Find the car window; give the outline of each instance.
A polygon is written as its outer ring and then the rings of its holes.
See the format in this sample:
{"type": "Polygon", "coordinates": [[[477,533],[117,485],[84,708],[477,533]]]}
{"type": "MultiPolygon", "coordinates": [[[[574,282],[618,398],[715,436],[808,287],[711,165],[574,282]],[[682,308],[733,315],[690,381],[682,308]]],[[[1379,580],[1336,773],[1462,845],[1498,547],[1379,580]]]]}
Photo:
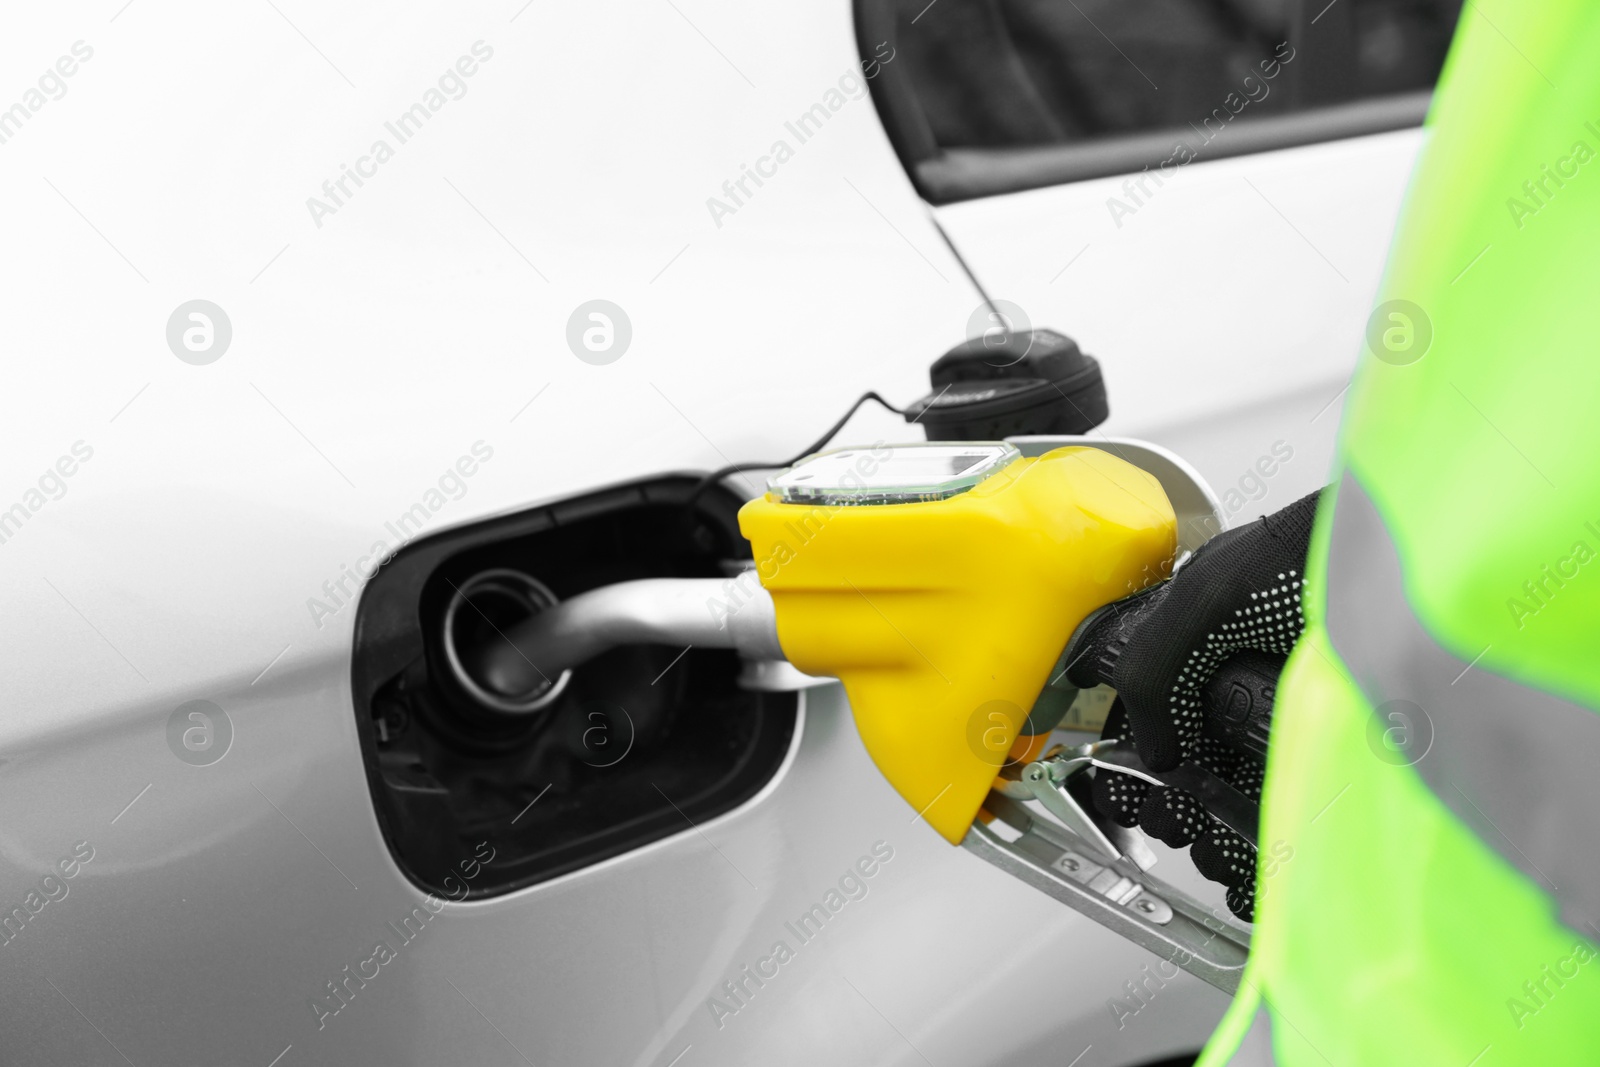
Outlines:
{"type": "Polygon", "coordinates": [[[897,57],[873,91],[890,132],[925,196],[940,202],[1158,165],[1183,143],[1197,156],[1217,157],[1420,123],[1454,30],[1461,0],[1059,0],[860,0],[858,31],[891,40],[897,57]]]}

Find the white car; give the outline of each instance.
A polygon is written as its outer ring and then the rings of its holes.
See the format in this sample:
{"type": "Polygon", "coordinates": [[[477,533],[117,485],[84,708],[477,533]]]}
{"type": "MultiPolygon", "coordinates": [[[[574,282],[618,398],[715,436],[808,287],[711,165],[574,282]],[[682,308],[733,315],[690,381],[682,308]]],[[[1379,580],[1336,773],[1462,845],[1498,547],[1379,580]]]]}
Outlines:
{"type": "MultiPolygon", "coordinates": [[[[1194,1056],[1226,1006],[1226,995],[1188,976],[1153,978],[1154,957],[935,835],[870,765],[837,684],[784,693],[743,690],[728,652],[631,645],[573,673],[555,697],[533,708],[473,688],[473,649],[542,602],[629,577],[719,574],[743,553],[733,514],[763,474],[736,476],[688,499],[707,470],[792,457],[868,389],[901,405],[929,391],[928,365],[966,337],[1026,322],[1068,334],[1102,363],[1113,413],[1093,434],[1144,438],[1181,454],[1207,478],[1234,523],[1277,508],[1319,485],[1454,9],[1449,3],[1198,0],[745,4],[719,0],[394,6],[97,0],[14,10],[0,44],[0,186],[7,206],[1,286],[7,337],[0,536],[6,712],[0,719],[0,1060],[8,1064],[743,1064],[1132,1065],[1194,1056]],[[1177,114],[1193,114],[1191,159],[1175,155],[1177,114]]],[[[849,422],[838,443],[920,440],[921,428],[870,406],[849,422]]]]}

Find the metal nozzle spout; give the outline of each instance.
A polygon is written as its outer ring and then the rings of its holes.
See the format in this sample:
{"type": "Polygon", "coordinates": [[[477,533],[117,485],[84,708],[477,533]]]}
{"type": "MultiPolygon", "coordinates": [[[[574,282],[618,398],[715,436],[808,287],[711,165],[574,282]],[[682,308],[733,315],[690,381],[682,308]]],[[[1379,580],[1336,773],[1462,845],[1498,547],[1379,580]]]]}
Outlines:
{"type": "Polygon", "coordinates": [[[523,693],[613,648],[630,644],[663,644],[735,649],[746,659],[772,661],[786,658],[778,642],[772,597],[752,578],[735,582],[737,606],[729,607],[729,579],[656,578],[628,581],[594,589],[544,609],[505,631],[506,641],[485,650],[481,661],[482,681],[502,693],[523,693]]]}

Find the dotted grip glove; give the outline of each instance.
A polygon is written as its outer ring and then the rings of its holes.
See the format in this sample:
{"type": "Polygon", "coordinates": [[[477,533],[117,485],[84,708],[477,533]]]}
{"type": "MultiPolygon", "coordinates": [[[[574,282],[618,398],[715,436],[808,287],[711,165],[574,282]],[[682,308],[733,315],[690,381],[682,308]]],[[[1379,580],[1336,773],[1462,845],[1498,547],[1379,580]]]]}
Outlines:
{"type": "MultiPolygon", "coordinates": [[[[1307,552],[1319,494],[1315,492],[1276,513],[1207,541],[1169,580],[1109,606],[1101,621],[1092,623],[1068,670],[1068,679],[1083,688],[1106,681],[1119,693],[1102,734],[1108,738],[1130,738],[1141,759],[1154,771],[1167,771],[1187,761],[1202,765],[1254,800],[1259,800],[1265,764],[1258,753],[1230,744],[1206,717],[1201,692],[1221,663],[1239,654],[1274,676],[1304,628],[1301,600],[1307,552]]],[[[1136,826],[1172,847],[1191,846],[1191,858],[1204,877],[1228,885],[1227,905],[1246,922],[1254,918],[1255,847],[1209,815],[1191,793],[1097,768],[1093,790],[1094,803],[1101,814],[1126,827],[1136,826]]]]}

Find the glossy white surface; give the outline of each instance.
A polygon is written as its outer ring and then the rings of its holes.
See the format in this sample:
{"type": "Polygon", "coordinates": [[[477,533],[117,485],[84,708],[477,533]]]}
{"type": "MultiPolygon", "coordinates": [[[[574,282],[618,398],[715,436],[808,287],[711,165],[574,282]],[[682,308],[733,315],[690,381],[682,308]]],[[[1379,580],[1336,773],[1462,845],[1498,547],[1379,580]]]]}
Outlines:
{"type": "Polygon", "coordinates": [[[1280,508],[1327,481],[1343,389],[1355,361],[1421,131],[1408,130],[1276,152],[1189,164],[1159,187],[1147,178],[1143,195],[1122,176],[942,207],[937,216],[992,299],[1014,301],[1034,323],[1065,331],[1103,362],[1113,413],[1101,431],[1152,440],[1185,455],[1222,496],[1232,486],[1240,490],[1230,517],[1236,522],[1280,508]],[[1132,215],[1107,207],[1110,201],[1131,205],[1140,200],[1132,215]],[[1248,474],[1263,457],[1269,474],[1248,474]]]}

